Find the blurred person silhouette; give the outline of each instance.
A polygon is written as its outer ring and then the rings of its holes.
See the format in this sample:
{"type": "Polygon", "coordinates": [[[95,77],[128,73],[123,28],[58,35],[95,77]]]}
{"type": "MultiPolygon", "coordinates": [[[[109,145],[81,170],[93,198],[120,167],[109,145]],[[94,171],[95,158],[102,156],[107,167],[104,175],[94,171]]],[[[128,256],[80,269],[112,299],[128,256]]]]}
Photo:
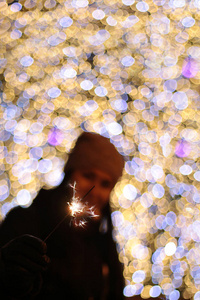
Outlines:
{"type": "Polygon", "coordinates": [[[46,190],[42,188],[30,207],[24,208],[19,206],[14,208],[7,214],[0,227],[0,299],[41,299],[100,300],[108,299],[117,300],[123,299],[123,292],[124,284],[122,264],[119,262],[115,243],[112,237],[111,213],[109,203],[110,193],[122,174],[124,163],[123,159],[109,139],[95,133],[83,132],[77,140],[75,146],[69,155],[64,170],[65,176],[61,184],[57,188],[46,190]],[[93,216],[88,217],[82,213],[73,219],[69,212],[70,206],[73,200],[73,195],[79,200],[74,204],[82,204],[93,216]]]}

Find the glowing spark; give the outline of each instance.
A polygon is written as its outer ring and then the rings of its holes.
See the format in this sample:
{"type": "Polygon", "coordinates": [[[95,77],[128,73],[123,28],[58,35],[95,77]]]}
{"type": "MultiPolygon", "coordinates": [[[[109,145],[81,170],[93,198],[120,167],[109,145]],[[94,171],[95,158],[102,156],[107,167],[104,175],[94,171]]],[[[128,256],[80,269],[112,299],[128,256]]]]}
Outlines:
{"type": "Polygon", "coordinates": [[[84,207],[81,203],[74,200],[71,204],[69,204],[70,209],[71,213],[71,216],[74,217],[75,217],[80,214],[83,213],[84,209],[84,207]]]}
{"type": "Polygon", "coordinates": [[[80,227],[84,227],[85,226],[87,222],[84,220],[74,220],[73,223],[73,225],[77,227],[77,226],[80,227]]]}

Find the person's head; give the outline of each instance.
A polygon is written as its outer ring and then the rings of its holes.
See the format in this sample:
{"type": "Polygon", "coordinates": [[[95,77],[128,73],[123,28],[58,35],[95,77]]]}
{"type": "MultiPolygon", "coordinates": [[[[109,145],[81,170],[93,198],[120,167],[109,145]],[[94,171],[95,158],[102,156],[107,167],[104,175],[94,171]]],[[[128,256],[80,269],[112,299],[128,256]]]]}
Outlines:
{"type": "Polygon", "coordinates": [[[123,159],[109,139],[95,133],[83,132],[78,138],[75,146],[69,155],[69,157],[64,169],[66,176],[70,175],[69,179],[70,183],[76,182],[76,194],[80,199],[94,186],[95,186],[88,195],[85,201],[87,201],[90,206],[95,206],[95,212],[100,215],[103,209],[109,201],[110,193],[121,175],[123,170],[124,163],[123,159]]]}

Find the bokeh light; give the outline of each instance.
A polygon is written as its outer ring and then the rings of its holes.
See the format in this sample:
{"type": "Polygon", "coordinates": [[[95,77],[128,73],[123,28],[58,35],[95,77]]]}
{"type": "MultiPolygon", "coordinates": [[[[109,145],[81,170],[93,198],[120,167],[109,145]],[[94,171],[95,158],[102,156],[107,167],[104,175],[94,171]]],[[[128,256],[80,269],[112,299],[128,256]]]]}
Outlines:
{"type": "Polygon", "coordinates": [[[82,130],[97,132],[104,136],[108,137],[125,159],[125,166],[123,175],[112,194],[111,204],[115,238],[120,260],[124,265],[124,277],[126,281],[124,295],[128,297],[139,295],[144,298],[163,296],[171,300],[176,300],[181,298],[199,300],[200,282],[199,278],[200,264],[200,163],[199,159],[200,153],[200,97],[199,93],[200,75],[200,5],[198,0],[144,0],[105,0],[101,1],[85,0],[20,0],[15,2],[3,0],[0,4],[0,90],[1,111],[0,152],[0,215],[2,220],[11,208],[17,205],[26,207],[30,205],[41,187],[50,188],[59,184],[63,178],[63,168],[69,152],[82,130]]]}

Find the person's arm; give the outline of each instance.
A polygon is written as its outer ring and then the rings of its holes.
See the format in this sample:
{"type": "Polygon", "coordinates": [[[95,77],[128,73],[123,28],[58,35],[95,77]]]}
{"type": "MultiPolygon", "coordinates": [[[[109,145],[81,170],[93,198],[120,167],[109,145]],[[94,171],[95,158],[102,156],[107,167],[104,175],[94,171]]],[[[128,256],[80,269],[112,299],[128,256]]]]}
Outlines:
{"type": "Polygon", "coordinates": [[[1,293],[4,297],[4,299],[9,299],[9,297],[13,297],[15,299],[22,299],[25,297],[31,299],[40,292],[42,285],[42,272],[46,269],[49,259],[46,255],[46,244],[40,239],[27,233],[31,231],[29,227],[31,227],[26,221],[26,213],[24,219],[22,214],[20,214],[21,210],[19,208],[19,214],[15,212],[10,212],[0,227],[0,287],[1,293]]]}

